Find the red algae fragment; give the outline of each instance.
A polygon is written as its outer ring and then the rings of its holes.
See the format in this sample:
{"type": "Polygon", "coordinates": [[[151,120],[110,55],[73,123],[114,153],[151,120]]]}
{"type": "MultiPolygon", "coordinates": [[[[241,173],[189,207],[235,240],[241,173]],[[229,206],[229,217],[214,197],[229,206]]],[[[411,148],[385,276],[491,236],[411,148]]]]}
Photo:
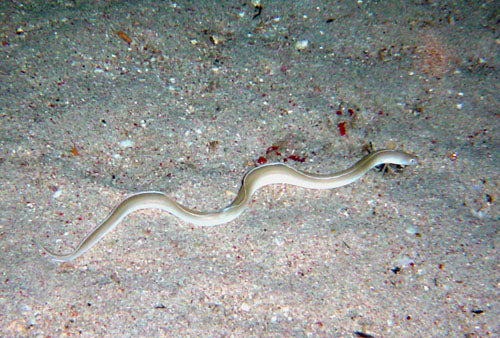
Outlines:
{"type": "Polygon", "coordinates": [[[305,162],[306,157],[301,157],[291,154],[293,155],[289,155],[287,159],[288,159],[299,162],[305,162]]]}
{"type": "Polygon", "coordinates": [[[346,132],[345,126],[345,122],[340,122],[339,124],[338,122],[338,127],[340,135],[341,136],[345,136],[346,132]]]}
{"type": "Polygon", "coordinates": [[[73,154],[71,155],[78,156],[80,155],[80,154],[76,148],[77,147],[74,147],[69,151],[73,154]]]}

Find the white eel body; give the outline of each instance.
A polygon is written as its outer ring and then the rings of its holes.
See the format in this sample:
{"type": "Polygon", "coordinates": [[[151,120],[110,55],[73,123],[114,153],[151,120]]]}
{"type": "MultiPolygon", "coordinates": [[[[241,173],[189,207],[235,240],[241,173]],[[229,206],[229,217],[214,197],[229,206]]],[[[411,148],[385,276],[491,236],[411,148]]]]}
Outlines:
{"type": "Polygon", "coordinates": [[[397,150],[380,150],[371,153],[360,160],[348,169],[331,174],[314,174],[298,170],[282,163],[268,164],[249,170],[244,177],[239,191],[233,202],[223,209],[213,212],[202,212],[190,209],[180,204],[163,193],[154,191],[140,192],[127,197],[112,210],[110,214],[81,241],[74,251],[67,254],[58,254],[49,250],[40,244],[36,243],[47,256],[55,261],[64,262],[73,260],[87,251],[118,225],[123,218],[136,210],[153,208],[164,210],[185,221],[200,226],[213,226],[229,222],[238,217],[247,207],[255,191],[264,186],[274,184],[288,184],[311,189],[332,189],[346,185],[357,180],[374,167],[383,164],[410,165],[418,164],[415,156],[397,150]]]}

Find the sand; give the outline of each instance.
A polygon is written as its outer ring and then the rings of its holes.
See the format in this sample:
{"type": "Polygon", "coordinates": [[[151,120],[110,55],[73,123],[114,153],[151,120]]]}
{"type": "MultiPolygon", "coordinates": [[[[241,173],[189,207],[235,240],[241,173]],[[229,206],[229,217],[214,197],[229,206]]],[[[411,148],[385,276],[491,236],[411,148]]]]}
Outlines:
{"type": "Polygon", "coordinates": [[[464,2],[446,1],[262,1],[260,10],[256,1],[0,1],[0,202],[0,335],[4,337],[116,336],[294,337],[499,337],[499,283],[499,70],[498,4],[493,1],[464,2]],[[277,185],[260,189],[246,213],[228,224],[207,228],[193,226],[163,212],[150,210],[134,213],[86,254],[70,263],[53,263],[33,244],[33,238],[61,253],[70,251],[125,195],[144,190],[163,191],[185,205],[201,210],[217,210],[231,202],[246,171],[265,162],[283,162],[306,171],[326,173],[344,169],[366,154],[371,148],[394,148],[417,154],[420,165],[386,173],[373,171],[354,184],[327,192],[277,185]]]}

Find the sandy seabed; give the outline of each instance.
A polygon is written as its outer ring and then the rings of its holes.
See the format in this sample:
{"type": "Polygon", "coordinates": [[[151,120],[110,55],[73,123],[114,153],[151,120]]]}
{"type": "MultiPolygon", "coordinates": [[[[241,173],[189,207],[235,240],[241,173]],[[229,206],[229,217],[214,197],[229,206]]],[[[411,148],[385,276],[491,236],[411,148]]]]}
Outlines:
{"type": "Polygon", "coordinates": [[[499,167],[500,47],[497,1],[263,1],[205,1],[20,1],[0,1],[0,202],[0,335],[4,337],[117,336],[294,337],[499,337],[499,167]],[[306,171],[326,173],[344,169],[366,154],[370,147],[393,148],[417,154],[420,165],[386,173],[372,171],[350,186],[328,191],[309,190],[281,184],[260,189],[246,213],[221,227],[202,228],[187,224],[164,212],[149,210],[134,213],[87,253],[70,263],[54,264],[32,243],[34,238],[59,252],[69,252],[125,195],[144,190],[160,190],[196,210],[216,210],[232,202],[245,171],[265,162],[284,162],[306,171]]]}

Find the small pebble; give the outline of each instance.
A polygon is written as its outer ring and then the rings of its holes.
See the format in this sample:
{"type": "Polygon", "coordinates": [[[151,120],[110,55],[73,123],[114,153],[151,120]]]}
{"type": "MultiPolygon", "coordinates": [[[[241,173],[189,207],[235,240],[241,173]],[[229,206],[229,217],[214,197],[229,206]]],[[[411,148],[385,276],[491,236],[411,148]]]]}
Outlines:
{"type": "Polygon", "coordinates": [[[284,240],[283,239],[279,237],[275,237],[274,239],[274,243],[278,246],[282,246],[284,244],[284,240]]]}
{"type": "Polygon", "coordinates": [[[62,195],[62,190],[59,189],[55,191],[52,196],[53,199],[56,199],[62,195]]]}
{"type": "Polygon", "coordinates": [[[413,226],[409,226],[406,230],[407,233],[413,235],[417,234],[418,232],[418,231],[417,227],[413,226]]]}
{"type": "Polygon", "coordinates": [[[303,50],[307,48],[308,46],[308,40],[300,40],[295,43],[295,48],[300,51],[301,50],[303,50]]]}
{"type": "Polygon", "coordinates": [[[119,146],[123,148],[129,148],[134,146],[134,142],[130,140],[124,140],[119,142],[119,146]]]}
{"type": "Polygon", "coordinates": [[[395,266],[397,266],[402,268],[406,268],[410,266],[410,264],[414,263],[414,260],[407,256],[404,256],[399,258],[394,262],[395,266]]]}

